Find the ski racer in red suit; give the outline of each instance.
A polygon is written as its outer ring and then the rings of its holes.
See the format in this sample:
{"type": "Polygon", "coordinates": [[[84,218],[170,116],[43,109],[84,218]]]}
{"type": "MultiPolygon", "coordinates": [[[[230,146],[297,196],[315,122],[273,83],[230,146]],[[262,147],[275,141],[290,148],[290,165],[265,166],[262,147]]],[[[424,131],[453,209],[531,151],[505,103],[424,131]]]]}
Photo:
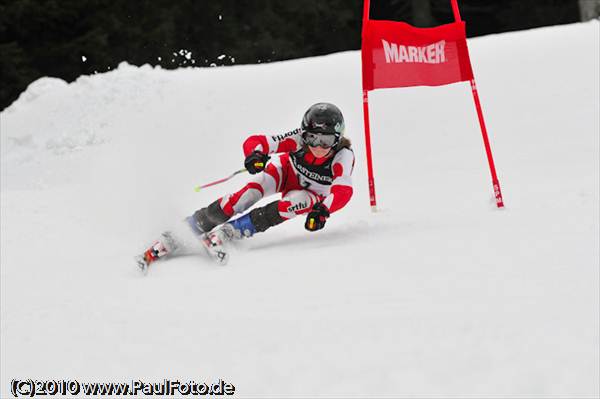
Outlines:
{"type": "MultiPolygon", "coordinates": [[[[246,169],[255,177],[237,192],[223,196],[186,219],[197,235],[208,233],[223,241],[251,236],[299,215],[306,215],[305,228],[312,232],[323,228],[331,214],[343,208],[351,198],[353,193],[351,177],[354,165],[354,157],[350,141],[344,137],[344,121],[342,113],[335,105],[328,103],[318,103],[311,106],[303,116],[300,128],[286,133],[272,136],[256,135],[250,136],[243,144],[246,169]],[[260,200],[280,192],[282,198],[243,214],[260,200]],[[233,220],[234,215],[244,214],[233,220]]],[[[148,264],[169,252],[169,248],[164,248],[151,246],[143,256],[148,264]]]]}

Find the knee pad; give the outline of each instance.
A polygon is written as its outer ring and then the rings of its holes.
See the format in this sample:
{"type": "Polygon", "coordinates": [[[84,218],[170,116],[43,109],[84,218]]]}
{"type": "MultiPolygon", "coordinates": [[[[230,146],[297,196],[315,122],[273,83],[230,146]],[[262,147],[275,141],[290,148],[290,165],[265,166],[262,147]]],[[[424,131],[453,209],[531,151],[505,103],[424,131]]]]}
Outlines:
{"type": "Polygon", "coordinates": [[[216,226],[226,222],[230,217],[225,214],[217,200],[212,203],[207,207],[199,210],[195,212],[193,216],[197,223],[198,227],[204,232],[208,232],[212,230],[216,226]]]}
{"type": "Polygon", "coordinates": [[[265,206],[254,209],[249,214],[252,222],[257,232],[264,232],[269,228],[273,226],[277,225],[286,220],[281,217],[278,208],[279,201],[275,201],[265,206]]]}

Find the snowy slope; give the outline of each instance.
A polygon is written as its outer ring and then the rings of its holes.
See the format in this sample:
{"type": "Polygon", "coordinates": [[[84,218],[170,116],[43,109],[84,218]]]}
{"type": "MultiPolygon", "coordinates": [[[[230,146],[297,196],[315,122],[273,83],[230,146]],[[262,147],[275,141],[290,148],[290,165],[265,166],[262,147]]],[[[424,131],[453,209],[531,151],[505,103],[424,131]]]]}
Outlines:
{"type": "Polygon", "coordinates": [[[1,397],[8,397],[11,378],[67,378],[94,381],[177,378],[210,381],[222,378],[234,384],[239,397],[315,396],[598,397],[599,387],[599,22],[593,22],[485,37],[468,41],[507,209],[495,210],[485,155],[468,85],[378,91],[370,95],[376,182],[380,213],[369,212],[363,137],[359,52],[263,65],[169,71],[123,64],[113,72],[83,77],[70,84],[48,77],[34,82],[1,116],[1,397]],[[241,142],[252,132],[277,133],[297,126],[306,107],[317,101],[333,101],[344,111],[357,158],[354,199],[320,233],[308,234],[299,218],[235,246],[229,266],[220,269],[198,253],[159,264],[147,277],[139,276],[131,257],[157,235],[218,196],[243,186],[247,175],[197,194],[191,187],[226,175],[242,166],[241,142]]]}

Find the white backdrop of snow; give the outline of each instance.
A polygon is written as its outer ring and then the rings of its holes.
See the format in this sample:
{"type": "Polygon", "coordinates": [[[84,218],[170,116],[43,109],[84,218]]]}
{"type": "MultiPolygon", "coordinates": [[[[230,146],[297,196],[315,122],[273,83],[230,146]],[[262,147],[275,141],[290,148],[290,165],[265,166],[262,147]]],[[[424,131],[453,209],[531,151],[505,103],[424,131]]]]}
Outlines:
{"type": "Polygon", "coordinates": [[[11,378],[159,381],[166,377],[204,381],[222,378],[234,384],[240,397],[297,395],[330,396],[599,396],[599,22],[593,22],[478,38],[468,41],[507,207],[495,210],[485,155],[468,84],[380,91],[370,94],[376,180],[380,213],[369,212],[363,136],[359,52],[253,66],[174,70],[121,64],[116,71],[80,78],[70,84],[52,77],[36,80],[1,116],[1,397],[7,397],[11,378]],[[251,133],[278,133],[297,127],[304,108],[317,101],[333,101],[344,111],[357,158],[354,175],[355,195],[348,207],[333,215],[323,232],[307,233],[300,217],[235,246],[229,266],[220,269],[199,253],[158,264],[146,278],[139,275],[131,258],[162,231],[219,196],[243,186],[244,176],[196,195],[191,187],[226,175],[242,165],[241,143],[251,133]]]}

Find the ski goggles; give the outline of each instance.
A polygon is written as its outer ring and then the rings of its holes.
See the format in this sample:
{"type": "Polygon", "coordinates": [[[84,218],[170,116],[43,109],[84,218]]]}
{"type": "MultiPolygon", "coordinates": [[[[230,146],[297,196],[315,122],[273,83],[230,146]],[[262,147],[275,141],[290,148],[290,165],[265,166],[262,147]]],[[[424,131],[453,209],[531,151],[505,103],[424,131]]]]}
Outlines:
{"type": "Polygon", "coordinates": [[[325,134],[309,132],[304,132],[303,137],[304,141],[308,146],[315,147],[329,148],[333,147],[336,143],[337,139],[335,135],[329,134],[325,134]]]}

